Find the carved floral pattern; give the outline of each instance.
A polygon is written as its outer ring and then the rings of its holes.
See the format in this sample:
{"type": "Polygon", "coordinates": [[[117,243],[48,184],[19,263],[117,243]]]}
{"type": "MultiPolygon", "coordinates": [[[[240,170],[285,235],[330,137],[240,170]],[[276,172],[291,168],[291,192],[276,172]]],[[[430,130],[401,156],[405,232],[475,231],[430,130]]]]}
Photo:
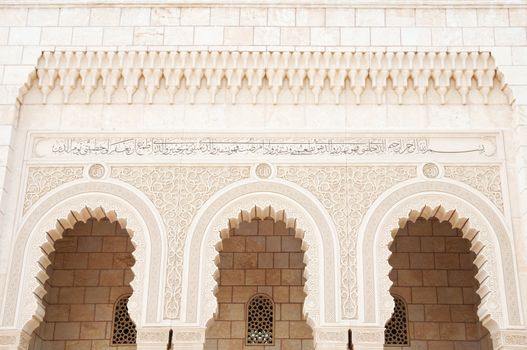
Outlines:
{"type": "Polygon", "coordinates": [[[27,213],[25,212],[44,195],[59,186],[71,181],[82,178],[83,172],[83,167],[30,167],[28,170],[28,174],[25,197],[24,198],[23,213],[27,213]]]}
{"type": "Polygon", "coordinates": [[[486,166],[445,166],[445,176],[464,183],[476,189],[481,192],[486,196],[503,212],[504,208],[502,193],[500,173],[500,166],[486,166]]]}
{"type": "Polygon", "coordinates": [[[358,298],[356,267],[357,261],[356,248],[358,229],[364,214],[382,192],[395,184],[415,177],[417,172],[416,167],[377,166],[331,167],[311,166],[313,167],[278,167],[278,177],[294,182],[307,189],[317,197],[333,218],[337,228],[340,245],[341,277],[341,297],[343,312],[343,318],[357,318],[357,296],[358,298]]]}
{"type": "Polygon", "coordinates": [[[196,213],[209,198],[218,190],[233,182],[249,177],[251,168],[243,166],[158,166],[156,167],[112,167],[111,176],[126,182],[141,190],[149,197],[160,212],[164,220],[167,229],[168,243],[168,258],[165,293],[165,317],[173,319],[180,318],[183,266],[183,254],[186,237],[190,224],[196,213]]]}

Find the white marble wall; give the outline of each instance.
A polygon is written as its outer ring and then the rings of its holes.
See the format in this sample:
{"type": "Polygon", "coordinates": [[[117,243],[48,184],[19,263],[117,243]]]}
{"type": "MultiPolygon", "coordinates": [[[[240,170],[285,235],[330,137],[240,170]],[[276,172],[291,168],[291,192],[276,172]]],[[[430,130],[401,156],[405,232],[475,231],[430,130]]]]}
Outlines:
{"type": "MultiPolygon", "coordinates": [[[[245,5],[189,6],[177,1],[163,7],[117,2],[103,1],[104,5],[76,5],[74,1],[63,6],[25,5],[0,1],[0,190],[0,240],[5,248],[13,242],[6,232],[12,232],[19,185],[17,175],[21,167],[24,132],[30,129],[53,131],[172,130],[186,131],[199,130],[335,131],[378,130],[504,130],[511,213],[518,252],[522,252],[527,233],[527,5],[517,4],[469,6],[459,2],[449,2],[442,7],[390,5],[383,9],[383,2],[368,5],[346,6],[328,5],[325,9],[310,0],[310,6],[297,7],[245,5]],[[411,104],[399,106],[395,104],[377,105],[367,103],[359,105],[253,105],[197,104],[193,105],[93,104],[89,105],[31,104],[20,105],[20,91],[43,50],[210,50],[338,51],[380,51],[384,50],[409,51],[491,51],[515,97],[514,106],[499,102],[488,106],[449,104],[444,106],[411,104]]],[[[523,279],[523,290],[527,290],[527,262],[522,258],[518,263],[523,279]]],[[[0,251],[0,277],[5,273],[7,256],[6,249],[0,251]]]]}

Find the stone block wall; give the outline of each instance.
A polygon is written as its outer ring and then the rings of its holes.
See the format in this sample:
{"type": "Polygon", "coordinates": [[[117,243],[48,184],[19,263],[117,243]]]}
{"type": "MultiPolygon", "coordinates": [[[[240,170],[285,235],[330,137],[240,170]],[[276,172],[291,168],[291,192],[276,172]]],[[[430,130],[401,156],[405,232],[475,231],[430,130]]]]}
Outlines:
{"type": "MultiPolygon", "coordinates": [[[[47,283],[46,308],[45,318],[33,338],[32,350],[99,350],[109,349],[113,330],[114,308],[115,302],[123,295],[132,294],[130,282],[133,278],[131,267],[135,263],[132,255],[133,247],[128,232],[116,222],[89,220],[85,223],[79,221],[73,229],[65,230],[62,238],[55,243],[55,251],[51,257],[50,277],[47,283]]],[[[123,346],[123,349],[133,350],[136,346],[123,346]]]]}
{"type": "Polygon", "coordinates": [[[272,220],[256,220],[249,223],[241,223],[239,229],[231,230],[230,237],[222,241],[223,249],[220,255],[217,296],[218,310],[213,320],[209,322],[206,334],[206,350],[239,350],[243,349],[260,350],[282,349],[313,350],[312,330],[304,319],[302,310],[305,297],[303,272],[304,270],[303,253],[301,249],[301,240],[295,237],[295,230],[286,228],[283,222],[276,223],[272,220]],[[247,303],[254,294],[263,294],[269,296],[274,302],[274,344],[269,346],[246,345],[247,327],[247,303]]]}
{"type": "MultiPolygon", "coordinates": [[[[391,293],[400,296],[407,304],[407,313],[410,347],[402,347],[398,349],[451,350],[467,349],[476,350],[492,349],[487,331],[478,320],[477,311],[479,297],[476,293],[477,283],[475,277],[476,269],[473,263],[474,255],[470,250],[470,241],[461,237],[461,230],[453,229],[449,222],[440,222],[436,219],[419,219],[414,223],[410,222],[404,229],[399,229],[391,248],[392,254],[389,261],[392,267],[390,277],[393,282],[391,293]]],[[[386,349],[397,349],[397,347],[386,347],[386,349]]]]}

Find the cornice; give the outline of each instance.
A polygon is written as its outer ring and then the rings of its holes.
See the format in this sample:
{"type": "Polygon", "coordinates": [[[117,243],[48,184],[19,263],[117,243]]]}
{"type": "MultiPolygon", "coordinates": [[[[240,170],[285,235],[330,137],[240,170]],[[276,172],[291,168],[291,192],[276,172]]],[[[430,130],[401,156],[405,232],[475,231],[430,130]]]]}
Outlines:
{"type": "Polygon", "coordinates": [[[84,103],[94,102],[92,95],[106,103],[113,103],[116,90],[121,92],[117,95],[127,97],[119,102],[137,103],[136,92],[140,91],[143,103],[153,103],[157,101],[156,95],[164,95],[167,103],[183,102],[194,104],[198,95],[205,103],[279,103],[281,96],[287,95],[287,101],[297,104],[307,101],[340,104],[344,98],[357,104],[364,103],[363,95],[367,95],[375,104],[385,103],[387,93],[394,97],[397,103],[451,103],[452,92],[458,96],[453,100],[460,104],[472,103],[470,96],[478,95],[477,103],[488,103],[489,93],[496,88],[504,91],[512,104],[512,97],[508,87],[502,83],[501,74],[497,71],[493,57],[487,52],[302,52],[246,52],[226,51],[158,52],[154,51],[84,52],[44,52],[38,62],[36,69],[22,90],[22,94],[35,89],[41,93],[41,102],[47,103],[52,91],[61,90],[62,103],[72,103],[69,98],[75,92],[77,104],[81,95],[84,103]],[[208,95],[208,102],[202,99],[208,95]]]}
{"type": "Polygon", "coordinates": [[[318,7],[331,8],[335,7],[360,8],[481,8],[504,8],[518,7],[527,8],[527,0],[428,0],[385,0],[381,1],[375,0],[360,0],[356,1],[348,0],[237,0],[230,1],[222,0],[170,0],[166,1],[154,0],[126,0],[122,1],[116,0],[49,0],[45,1],[33,0],[0,0],[0,7],[97,7],[101,6],[124,7],[212,7],[232,7],[237,6],[242,7],[246,6],[257,7],[318,7]]]}

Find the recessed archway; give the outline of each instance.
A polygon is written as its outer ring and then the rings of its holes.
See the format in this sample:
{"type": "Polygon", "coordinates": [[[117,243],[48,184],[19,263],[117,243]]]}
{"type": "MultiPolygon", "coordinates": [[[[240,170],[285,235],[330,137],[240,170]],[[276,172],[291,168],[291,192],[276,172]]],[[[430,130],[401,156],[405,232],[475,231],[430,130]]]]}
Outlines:
{"type": "Polygon", "coordinates": [[[19,235],[15,244],[14,253],[24,258],[13,265],[9,274],[8,284],[12,285],[7,296],[2,322],[4,326],[14,328],[28,335],[40,324],[45,310],[41,301],[45,291],[43,286],[47,276],[45,268],[50,262],[47,256],[53,249],[53,242],[61,237],[65,229],[72,228],[78,222],[85,222],[90,219],[104,219],[118,221],[121,226],[126,228],[135,247],[133,255],[136,262],[132,269],[134,276],[131,286],[134,291],[128,305],[131,316],[140,327],[150,322],[156,322],[160,319],[158,314],[161,285],[160,267],[165,257],[163,239],[164,229],[158,215],[143,195],[121,183],[93,182],[80,181],[62,187],[40,199],[26,215],[19,231],[19,235]]]}
{"type": "MultiPolygon", "coordinates": [[[[230,219],[237,218],[241,208],[284,208],[290,218],[295,218],[296,225],[304,230],[303,242],[305,250],[306,299],[304,305],[304,311],[314,328],[337,320],[340,315],[338,292],[338,251],[334,228],[329,217],[320,204],[304,190],[284,181],[259,181],[249,180],[233,184],[211,198],[194,219],[185,248],[185,265],[189,268],[185,272],[183,294],[187,296],[186,318],[187,322],[194,322],[203,327],[212,316],[217,307],[213,291],[217,283],[213,277],[217,268],[213,261],[217,253],[215,246],[221,239],[218,234],[230,219]],[[193,291],[200,290],[199,296],[193,291]]],[[[249,219],[251,215],[261,215],[260,209],[254,209],[243,214],[249,219]]],[[[231,219],[231,226],[235,223],[231,219]]]]}
{"type": "Polygon", "coordinates": [[[500,214],[484,196],[469,188],[453,181],[439,180],[408,183],[398,186],[374,204],[361,230],[361,247],[363,254],[363,274],[362,279],[364,287],[362,297],[365,306],[364,315],[365,319],[382,325],[390,316],[393,309],[393,300],[388,291],[391,285],[389,277],[390,267],[388,260],[390,253],[388,247],[398,229],[403,228],[407,222],[414,222],[419,218],[434,218],[441,222],[449,222],[453,228],[461,230],[462,236],[470,241],[471,245],[470,249],[476,256],[474,263],[478,269],[476,276],[479,286],[477,292],[481,299],[478,311],[479,318],[491,332],[507,329],[509,326],[522,324],[519,305],[519,295],[514,257],[504,221],[500,214]],[[376,291],[367,295],[364,290],[376,291]]]}
{"type": "Polygon", "coordinates": [[[273,346],[279,348],[313,349],[313,330],[308,323],[313,324],[312,320],[308,321],[302,311],[306,293],[304,281],[308,278],[305,274],[304,251],[308,246],[301,244],[305,232],[296,226],[296,219],[288,217],[284,210],[277,211],[270,206],[263,208],[254,206],[250,211],[241,211],[237,217],[229,220],[225,228],[218,233],[222,239],[216,246],[218,254],[215,260],[218,266],[215,276],[218,284],[215,290],[218,306],[213,318],[208,323],[207,327],[205,349],[212,349],[245,349],[247,345],[273,346]],[[253,309],[251,305],[256,300],[260,301],[253,309]]]}

